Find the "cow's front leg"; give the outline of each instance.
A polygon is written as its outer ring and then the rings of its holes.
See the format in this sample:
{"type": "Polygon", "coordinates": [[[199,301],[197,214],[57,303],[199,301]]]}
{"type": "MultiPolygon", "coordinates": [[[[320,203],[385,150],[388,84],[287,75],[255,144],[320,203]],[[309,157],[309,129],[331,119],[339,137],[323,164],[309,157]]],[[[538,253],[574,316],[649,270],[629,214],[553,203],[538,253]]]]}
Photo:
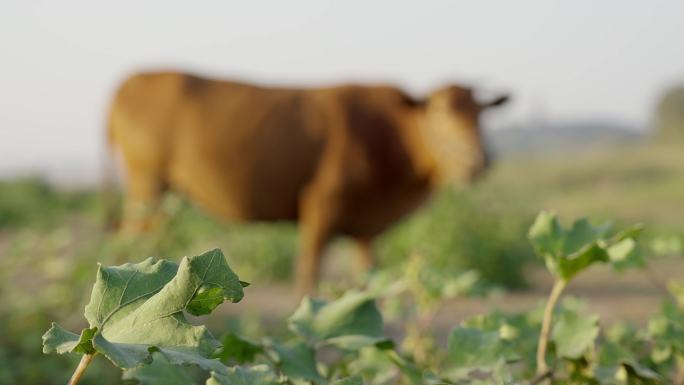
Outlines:
{"type": "Polygon", "coordinates": [[[333,192],[324,188],[311,187],[305,191],[300,204],[299,235],[300,241],[296,272],[296,282],[298,295],[309,295],[315,293],[320,273],[321,258],[328,242],[334,234],[338,216],[339,202],[334,198],[338,195],[333,192]]]}

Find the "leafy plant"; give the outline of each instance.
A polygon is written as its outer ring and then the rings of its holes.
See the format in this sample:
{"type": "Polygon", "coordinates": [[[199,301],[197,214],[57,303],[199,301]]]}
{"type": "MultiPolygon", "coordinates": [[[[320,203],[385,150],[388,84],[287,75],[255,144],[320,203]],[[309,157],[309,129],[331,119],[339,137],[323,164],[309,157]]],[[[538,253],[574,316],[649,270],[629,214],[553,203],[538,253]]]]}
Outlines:
{"type": "Polygon", "coordinates": [[[572,298],[561,299],[564,289],[575,277],[596,263],[609,263],[616,269],[646,265],[636,241],[642,227],[638,225],[616,232],[609,225],[594,226],[582,219],[565,228],[552,213],[540,213],[528,235],[539,256],[543,258],[555,281],[545,307],[516,314],[495,312],[470,318],[453,329],[444,350],[430,333],[430,323],[441,302],[455,295],[479,290],[477,277],[466,274],[453,277],[422,263],[419,257],[411,258],[403,271],[378,273],[364,290],[348,290],[334,300],[304,298],[287,322],[288,334],[280,338],[270,337],[248,338],[233,330],[217,340],[204,326],[189,324],[186,314],[198,316],[208,314],[225,301],[236,302],[242,299],[245,285],[233,272],[218,249],[179,262],[149,259],[139,263],[100,268],[85,313],[89,326],[76,335],[54,324],[43,338],[45,353],[74,353],[82,357],[70,383],[75,385],[95,356],[103,356],[123,371],[123,379],[149,385],[195,385],[198,378],[187,371],[189,364],[203,374],[207,385],[248,384],[377,385],[404,384],[535,385],[546,381],[558,385],[603,385],[668,384],[671,377],[678,385],[684,378],[684,314],[680,286],[671,284],[674,301],[667,301],[645,330],[620,323],[604,330],[597,315],[588,314],[582,301],[572,298]],[[398,310],[405,316],[400,317],[404,339],[399,345],[385,335],[384,315],[398,310]],[[410,334],[418,326],[420,333],[410,334]]]}
{"type": "Polygon", "coordinates": [[[612,235],[612,226],[608,223],[594,227],[585,219],[581,219],[573,223],[570,228],[564,228],[553,213],[547,212],[541,212],[537,217],[529,232],[529,237],[538,255],[544,258],[547,268],[551,272],[555,279],[544,313],[536,358],[537,364],[537,374],[542,376],[549,370],[546,360],[546,354],[552,323],[553,313],[557,302],[565,288],[572,278],[592,265],[598,263],[613,263],[616,267],[641,263],[637,250],[635,239],[642,230],[642,225],[637,225],[612,235]]]}
{"type": "Polygon", "coordinates": [[[225,258],[219,250],[213,250],[201,255],[183,259],[180,264],[150,258],[138,264],[127,264],[117,267],[100,267],[89,304],[85,307],[85,315],[90,325],[78,335],[65,330],[55,323],[43,337],[43,353],[80,353],[83,357],[70,383],[76,384],[95,354],[102,354],[118,367],[124,369],[133,369],[153,361],[153,353],[159,353],[171,364],[194,364],[208,370],[215,370],[219,363],[210,357],[220,344],[203,326],[194,326],[187,322],[184,312],[196,315],[208,314],[225,300],[236,302],[243,298],[242,284],[226,263],[225,258]]]}
{"type": "Polygon", "coordinates": [[[490,191],[461,191],[451,188],[438,193],[429,204],[384,235],[379,243],[380,264],[385,267],[400,266],[408,255],[417,254],[424,258],[436,269],[455,275],[469,271],[476,271],[483,282],[511,289],[521,289],[527,286],[523,272],[526,264],[531,258],[531,249],[524,238],[525,231],[533,219],[533,215],[517,206],[499,203],[499,190],[494,194],[490,191]]]}
{"type": "MultiPolygon", "coordinates": [[[[183,259],[179,264],[164,260],[147,259],[141,263],[99,268],[90,301],[84,310],[89,326],[78,334],[70,332],[55,324],[43,336],[43,353],[70,353],[81,354],[82,358],[69,383],[76,385],[95,355],[102,355],[124,371],[124,378],[146,383],[164,383],[170,379],[179,384],[191,381],[187,375],[175,373],[180,369],[173,369],[173,365],[195,365],[211,373],[206,384],[228,384],[237,383],[274,384],[282,382],[276,372],[265,366],[259,365],[247,368],[225,366],[219,359],[252,362],[259,353],[265,355],[280,374],[293,379],[318,382],[327,380],[320,373],[314,357],[315,350],[325,346],[333,346],[346,351],[374,345],[381,347],[386,340],[382,337],[382,318],[369,294],[351,292],[334,302],[306,299],[290,320],[290,327],[298,338],[287,344],[268,339],[260,343],[253,343],[231,333],[221,340],[227,344],[225,348],[204,326],[196,326],[188,323],[185,312],[196,316],[209,314],[224,301],[237,302],[242,299],[245,282],[240,281],[227,264],[222,251],[215,249],[200,255],[183,259]]],[[[349,379],[344,383],[356,383],[357,379],[349,379]]]]}

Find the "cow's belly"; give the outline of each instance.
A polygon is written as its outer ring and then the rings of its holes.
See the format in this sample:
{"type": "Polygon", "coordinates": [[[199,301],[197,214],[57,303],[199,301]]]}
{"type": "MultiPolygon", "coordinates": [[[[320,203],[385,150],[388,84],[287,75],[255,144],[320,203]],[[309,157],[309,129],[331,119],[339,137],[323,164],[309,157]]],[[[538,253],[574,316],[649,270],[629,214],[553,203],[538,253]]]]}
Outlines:
{"type": "Polygon", "coordinates": [[[310,147],[300,148],[295,155],[290,147],[271,148],[260,146],[252,146],[239,142],[230,142],[220,145],[207,145],[191,146],[177,154],[171,168],[170,182],[173,188],[182,192],[210,213],[229,220],[253,221],[294,220],[298,217],[299,197],[304,186],[310,181],[317,165],[317,152],[310,147]]]}
{"type": "Polygon", "coordinates": [[[245,178],[238,173],[231,173],[229,169],[219,169],[215,166],[205,164],[193,167],[182,167],[172,179],[172,187],[186,195],[190,200],[196,203],[206,211],[224,219],[243,221],[293,220],[297,218],[298,200],[297,189],[293,186],[287,186],[263,185],[261,189],[258,181],[251,181],[245,178]]]}
{"type": "Polygon", "coordinates": [[[428,183],[419,183],[403,188],[380,190],[371,189],[362,192],[349,199],[345,204],[340,229],[343,234],[358,237],[375,237],[405,216],[411,213],[427,200],[430,195],[431,189],[428,183]]]}

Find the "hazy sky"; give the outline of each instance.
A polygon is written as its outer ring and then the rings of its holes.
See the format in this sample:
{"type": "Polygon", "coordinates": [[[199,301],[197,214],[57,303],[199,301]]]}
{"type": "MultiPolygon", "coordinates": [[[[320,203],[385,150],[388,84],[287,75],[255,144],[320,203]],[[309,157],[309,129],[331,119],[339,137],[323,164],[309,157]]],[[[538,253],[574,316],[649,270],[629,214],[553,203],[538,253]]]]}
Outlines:
{"type": "Polygon", "coordinates": [[[381,80],[394,82],[419,95],[451,79],[477,84],[491,92],[505,90],[514,94],[515,104],[486,121],[491,126],[503,126],[543,117],[549,121],[603,119],[644,127],[648,123],[655,100],[664,86],[684,79],[684,1],[573,0],[434,1],[198,1],[53,1],[5,0],[0,7],[0,171],[33,169],[54,172],[92,173],[99,168],[106,108],[113,89],[127,74],[141,68],[185,68],[226,77],[240,76],[262,82],[292,84],[318,84],[346,80],[381,80]]]}

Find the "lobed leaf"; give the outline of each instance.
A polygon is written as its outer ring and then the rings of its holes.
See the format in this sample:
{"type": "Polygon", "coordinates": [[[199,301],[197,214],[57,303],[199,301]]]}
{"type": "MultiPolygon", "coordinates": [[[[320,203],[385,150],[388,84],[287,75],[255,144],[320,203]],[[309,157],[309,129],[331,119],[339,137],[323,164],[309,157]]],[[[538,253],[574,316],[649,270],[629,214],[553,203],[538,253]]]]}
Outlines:
{"type": "Polygon", "coordinates": [[[242,364],[254,361],[256,355],[263,352],[263,347],[260,345],[234,333],[228,333],[221,339],[222,349],[216,356],[223,361],[234,360],[238,363],[242,364]]]}
{"type": "Polygon", "coordinates": [[[50,329],[42,336],[43,344],[43,353],[47,354],[52,353],[65,354],[63,353],[74,352],[84,354],[90,354],[94,353],[91,341],[96,329],[83,329],[80,335],[75,334],[64,329],[60,326],[53,322],[50,329]]]}
{"type": "Polygon", "coordinates": [[[593,347],[599,332],[598,315],[587,316],[583,316],[573,312],[566,311],[561,314],[560,318],[554,326],[551,339],[555,344],[557,356],[562,358],[573,359],[581,358],[587,351],[593,347]]]}
{"type": "Polygon", "coordinates": [[[121,379],[128,380],[132,380],[144,385],[196,385],[195,381],[180,367],[176,365],[172,365],[163,354],[156,352],[152,354],[153,359],[151,364],[137,367],[133,369],[125,370],[121,379]]]}
{"type": "Polygon", "coordinates": [[[498,332],[492,331],[483,331],[479,329],[466,327],[458,327],[454,329],[449,337],[448,343],[449,365],[457,367],[473,368],[482,367],[493,367],[504,354],[504,349],[498,332]]]}
{"type": "Polygon", "coordinates": [[[593,264],[601,262],[612,262],[616,268],[641,265],[640,257],[636,251],[634,239],[640,234],[643,228],[640,224],[633,226],[610,237],[611,226],[608,222],[599,226],[593,226],[585,219],[576,220],[569,229],[565,229],[559,222],[555,214],[543,211],[537,217],[529,231],[528,236],[537,253],[544,258],[547,268],[557,277],[567,281],[571,279],[577,274],[593,264]]]}
{"type": "Polygon", "coordinates": [[[319,383],[325,380],[318,371],[314,349],[302,342],[294,342],[286,344],[282,344],[273,340],[268,340],[265,345],[269,354],[280,370],[284,375],[290,378],[306,381],[313,381],[319,383]]]}
{"type": "Polygon", "coordinates": [[[354,376],[348,377],[332,382],[331,385],[363,385],[363,380],[360,376],[356,375],[354,376]]]}
{"type": "Polygon", "coordinates": [[[257,366],[247,367],[236,367],[230,368],[223,373],[212,372],[210,378],[207,380],[206,385],[277,385],[282,383],[278,378],[275,373],[273,373],[267,365],[258,365],[257,366]]]}
{"type": "Polygon", "coordinates": [[[195,326],[186,321],[184,310],[196,315],[207,314],[225,300],[236,302],[243,298],[242,286],[238,278],[228,266],[221,250],[216,249],[197,256],[183,258],[180,265],[164,260],[147,259],[141,263],[99,268],[91,299],[85,310],[85,314],[90,326],[78,336],[55,325],[44,335],[44,352],[101,353],[122,369],[129,369],[152,362],[154,352],[161,353],[170,364],[194,364],[208,370],[225,370],[222,364],[210,357],[220,345],[204,326],[195,326]]]}
{"type": "Polygon", "coordinates": [[[349,291],[340,298],[331,302],[307,298],[303,299],[299,307],[288,321],[290,329],[312,346],[327,344],[343,348],[355,349],[380,343],[386,340],[383,336],[383,319],[375,304],[375,297],[369,293],[354,291],[349,291]]]}

